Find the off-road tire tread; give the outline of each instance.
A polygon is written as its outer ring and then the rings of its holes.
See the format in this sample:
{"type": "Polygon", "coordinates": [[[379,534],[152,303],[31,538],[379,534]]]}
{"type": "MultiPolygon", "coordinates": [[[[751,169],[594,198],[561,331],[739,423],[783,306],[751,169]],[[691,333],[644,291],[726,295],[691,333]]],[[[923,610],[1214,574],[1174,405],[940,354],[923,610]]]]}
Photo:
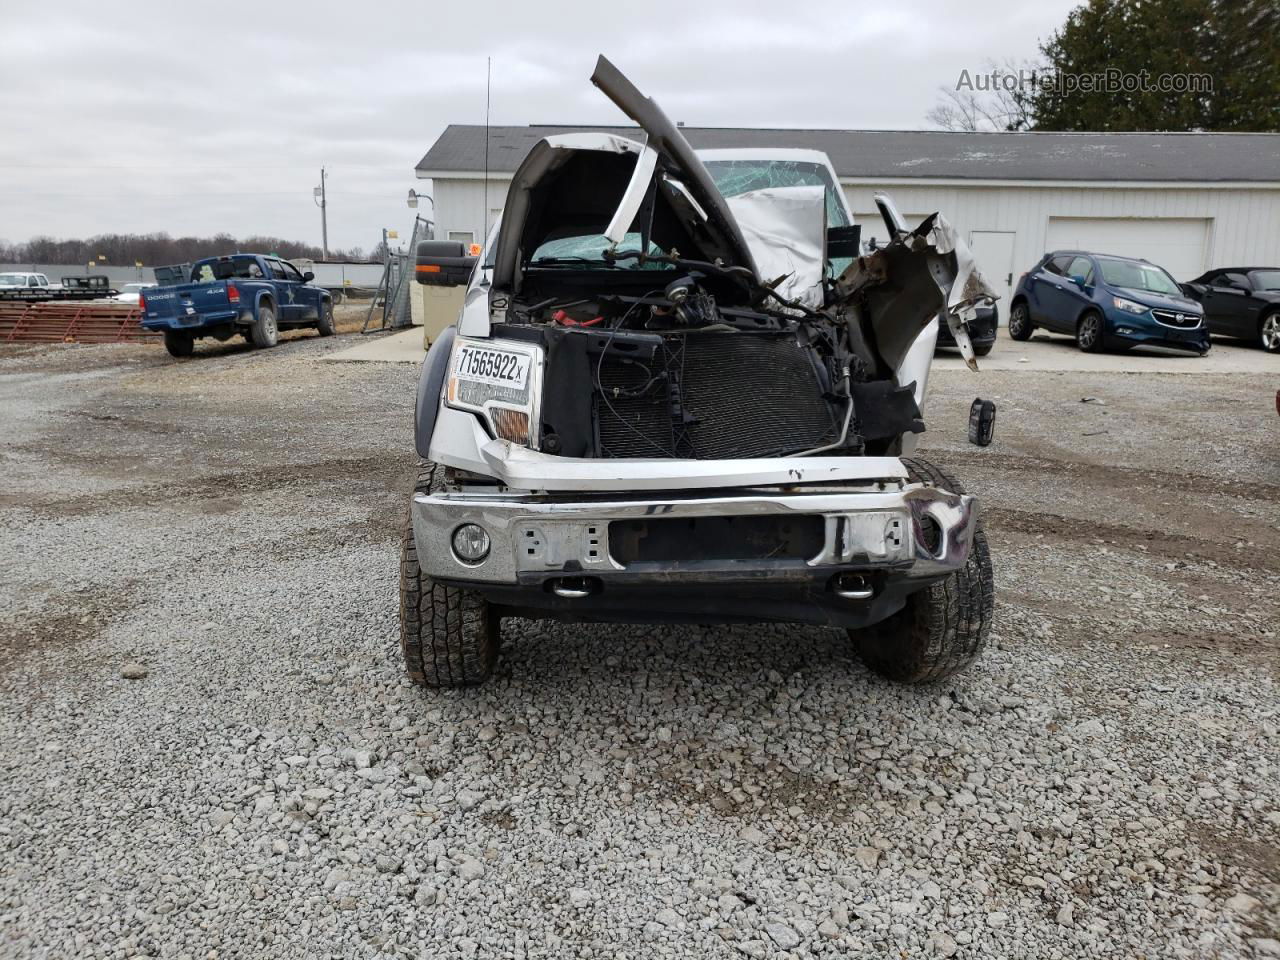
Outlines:
{"type": "MultiPolygon", "coordinates": [[[[436,583],[421,573],[411,524],[406,523],[402,544],[400,574],[401,618],[401,644],[407,674],[416,685],[441,688],[473,686],[483,682],[492,674],[497,658],[500,625],[498,617],[483,598],[472,592],[436,583]]],[[[439,489],[439,469],[434,463],[423,463],[414,492],[428,492],[439,489]]]]}
{"type": "MultiPolygon", "coordinates": [[[[850,633],[861,659],[873,671],[895,681],[918,684],[940,681],[968,668],[980,654],[986,642],[993,617],[994,588],[989,549],[980,519],[977,523],[967,565],[945,579],[911,595],[903,609],[875,626],[850,633]]],[[[920,458],[904,458],[910,479],[957,493],[966,492],[958,480],[942,469],[920,458]]]]}

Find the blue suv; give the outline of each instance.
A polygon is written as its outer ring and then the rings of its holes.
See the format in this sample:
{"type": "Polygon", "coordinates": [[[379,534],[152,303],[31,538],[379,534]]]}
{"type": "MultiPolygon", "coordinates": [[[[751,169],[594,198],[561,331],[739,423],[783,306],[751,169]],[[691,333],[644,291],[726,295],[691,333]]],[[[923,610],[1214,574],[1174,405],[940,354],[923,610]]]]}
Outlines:
{"type": "Polygon", "coordinates": [[[1074,336],[1080,349],[1089,352],[1143,345],[1189,350],[1203,355],[1210,349],[1210,339],[1201,304],[1187,298],[1169,272],[1147,261],[1078,251],[1056,251],[1048,254],[1020,279],[1012,300],[1007,331],[1014,340],[1028,340],[1036,328],[1074,336]]]}

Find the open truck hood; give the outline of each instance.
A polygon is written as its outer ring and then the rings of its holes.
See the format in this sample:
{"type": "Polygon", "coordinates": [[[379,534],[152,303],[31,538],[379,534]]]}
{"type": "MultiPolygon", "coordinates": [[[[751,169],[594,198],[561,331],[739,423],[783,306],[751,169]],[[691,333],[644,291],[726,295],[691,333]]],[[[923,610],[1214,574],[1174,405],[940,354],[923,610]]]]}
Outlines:
{"type": "Polygon", "coordinates": [[[727,204],[704,165],[678,128],[665,114],[654,100],[646,97],[605,56],[599,56],[591,80],[616,105],[644,130],[648,137],[647,146],[653,149],[680,181],[705,214],[708,230],[717,246],[723,248],[723,257],[729,264],[749,268],[754,272],[754,263],[749,246],[727,204]]]}
{"type": "MultiPolygon", "coordinates": [[[[959,233],[937,213],[911,230],[885,194],[875,198],[890,231],[890,244],[854,260],[831,285],[826,285],[827,229],[822,189],[815,186],[771,186],[725,199],[705,165],[678,128],[652,99],[644,96],[611,62],[601,55],[591,79],[639,128],[644,140],[603,133],[577,133],[546,138],[535,145],[514,174],[495,245],[484,329],[525,289],[525,280],[548,269],[531,270],[529,260],[540,245],[553,241],[598,238],[601,257],[613,256],[632,227],[652,246],[669,251],[685,269],[711,271],[735,286],[724,303],[761,307],[774,298],[791,314],[843,324],[850,315],[865,318],[874,332],[854,348],[872,369],[897,376],[903,385],[914,384],[920,401],[933,346],[926,331],[935,318],[948,325],[969,366],[977,368],[965,326],[979,305],[996,300],[959,233]]],[[[573,267],[577,257],[568,256],[552,266],[573,267]]],[[[624,248],[636,260],[641,245],[633,242],[624,248]]],[[[677,270],[660,277],[674,280],[677,270]]]]}
{"type": "Polygon", "coordinates": [[[601,55],[590,80],[642,129],[645,142],[605,133],[579,133],[546,138],[536,144],[514,174],[503,213],[503,222],[493,259],[492,289],[496,293],[510,293],[519,289],[523,259],[533,253],[532,244],[555,235],[569,213],[597,218],[601,232],[619,240],[643,204],[652,202],[658,189],[696,248],[680,250],[682,257],[711,261],[739,269],[745,278],[759,282],[751,249],[729,207],[700,159],[676,126],[652,99],[646,97],[610,62],[601,55]],[[614,190],[600,188],[599,184],[583,184],[575,191],[553,182],[555,174],[593,155],[625,157],[625,166],[597,162],[595,170],[607,177],[626,171],[614,190]],[[607,202],[608,226],[600,218],[605,210],[592,205],[597,196],[607,202]]]}

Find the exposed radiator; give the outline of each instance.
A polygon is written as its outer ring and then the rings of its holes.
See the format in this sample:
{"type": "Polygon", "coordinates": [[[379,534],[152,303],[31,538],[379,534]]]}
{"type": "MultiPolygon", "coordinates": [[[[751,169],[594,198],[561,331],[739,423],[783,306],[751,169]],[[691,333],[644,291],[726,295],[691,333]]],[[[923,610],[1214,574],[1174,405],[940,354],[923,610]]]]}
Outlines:
{"type": "Polygon", "coordinates": [[[642,364],[606,351],[599,371],[604,396],[596,396],[595,411],[601,457],[681,457],[711,459],[779,456],[834,442],[840,432],[837,414],[822,394],[822,386],[808,353],[791,335],[736,333],[705,333],[666,337],[660,355],[642,364]],[[641,396],[626,395],[643,389],[641,396]]]}

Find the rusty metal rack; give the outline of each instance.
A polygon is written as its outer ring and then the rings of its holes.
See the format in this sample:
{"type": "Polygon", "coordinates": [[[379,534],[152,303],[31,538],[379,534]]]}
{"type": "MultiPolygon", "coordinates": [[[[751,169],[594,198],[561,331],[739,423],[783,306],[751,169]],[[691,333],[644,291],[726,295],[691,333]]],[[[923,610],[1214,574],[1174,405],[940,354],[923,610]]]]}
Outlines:
{"type": "Polygon", "coordinates": [[[141,311],[136,305],[98,302],[68,302],[46,301],[27,304],[0,302],[0,342],[67,342],[90,343],[147,342],[160,340],[159,333],[141,328],[141,311]]]}

